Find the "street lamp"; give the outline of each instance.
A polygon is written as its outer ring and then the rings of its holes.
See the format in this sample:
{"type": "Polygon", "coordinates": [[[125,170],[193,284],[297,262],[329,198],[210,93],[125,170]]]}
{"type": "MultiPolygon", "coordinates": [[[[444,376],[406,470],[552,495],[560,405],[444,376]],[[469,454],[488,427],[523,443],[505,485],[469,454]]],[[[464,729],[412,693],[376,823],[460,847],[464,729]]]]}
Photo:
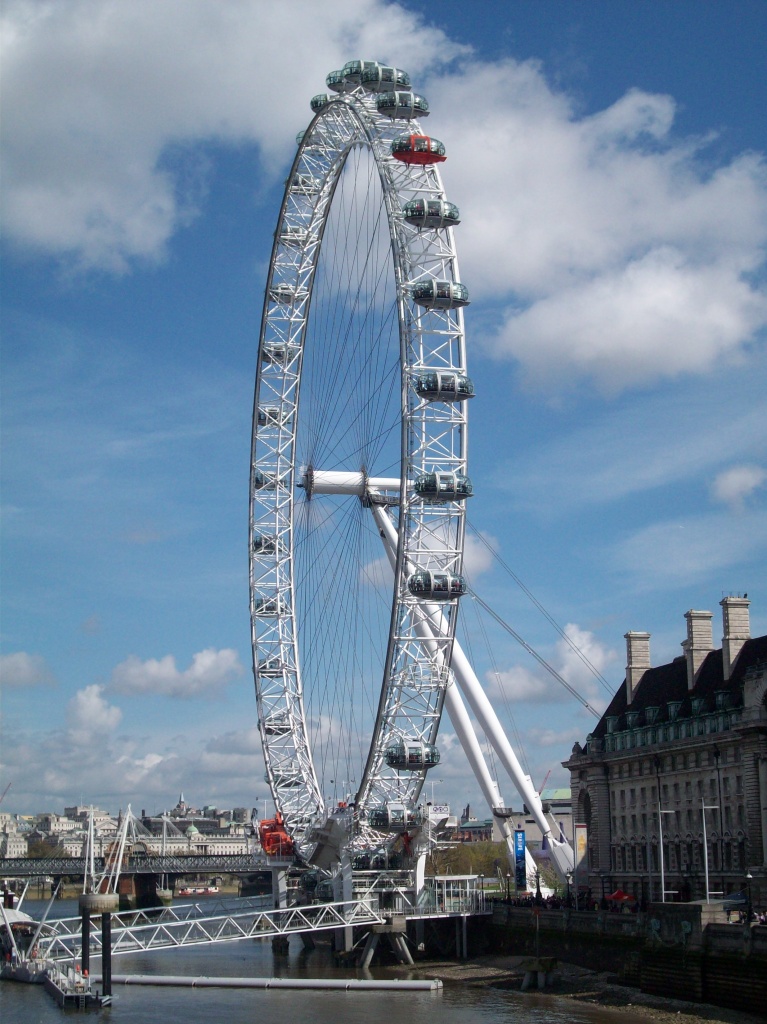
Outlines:
{"type": "Polygon", "coordinates": [[[536,889],[536,895],[535,899],[537,904],[542,904],[542,897],[540,889],[540,871],[536,869],[535,875],[536,889]]]}
{"type": "Polygon", "coordinates": [[[566,896],[566,904],[569,910],[571,903],[571,893],[572,871],[568,870],[566,873],[567,893],[566,896]]]}
{"type": "Polygon", "coordinates": [[[507,903],[510,902],[510,879],[511,877],[510,872],[506,872],[505,878],[506,880],[506,899],[507,903]]]}
{"type": "Polygon", "coordinates": [[[747,871],[746,877],[747,893],[747,906],[746,910],[747,916],[747,923],[750,927],[751,923],[752,913],[751,884],[753,876],[750,871],[747,871]]]}
{"type": "MultiPolygon", "coordinates": [[[[716,805],[706,805],[702,797],[701,804],[703,839],[704,865],[705,876],[706,904],[710,903],[709,870],[706,823],[705,816],[706,810],[719,809],[716,805]]],[[[723,895],[722,891],[719,895],[723,895]]]]}
{"type": "Polygon", "coordinates": [[[480,889],[479,901],[480,905],[480,910],[484,909],[484,873],[479,873],[478,878],[480,889]]]}

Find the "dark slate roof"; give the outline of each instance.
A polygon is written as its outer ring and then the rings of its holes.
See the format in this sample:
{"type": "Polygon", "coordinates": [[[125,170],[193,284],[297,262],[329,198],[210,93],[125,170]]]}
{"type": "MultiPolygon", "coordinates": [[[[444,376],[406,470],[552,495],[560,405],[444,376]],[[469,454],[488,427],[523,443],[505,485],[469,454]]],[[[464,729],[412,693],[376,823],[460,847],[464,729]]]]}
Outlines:
{"type": "Polygon", "coordinates": [[[643,711],[649,707],[659,707],[655,722],[669,721],[668,702],[681,702],[678,718],[691,717],[693,698],[703,698],[705,702],[701,711],[708,712],[715,710],[715,693],[725,691],[730,694],[729,707],[742,706],[743,677],[751,666],[767,660],[767,635],[747,640],[741,650],[730,679],[724,682],[722,650],[711,651],[702,664],[693,690],[688,692],[686,657],[681,655],[668,664],[648,669],[643,676],[635,692],[631,706],[627,706],[625,681],[613,698],[593,732],[594,737],[603,737],[607,731],[607,718],[614,716],[618,717],[617,730],[626,729],[625,711],[643,711]]]}

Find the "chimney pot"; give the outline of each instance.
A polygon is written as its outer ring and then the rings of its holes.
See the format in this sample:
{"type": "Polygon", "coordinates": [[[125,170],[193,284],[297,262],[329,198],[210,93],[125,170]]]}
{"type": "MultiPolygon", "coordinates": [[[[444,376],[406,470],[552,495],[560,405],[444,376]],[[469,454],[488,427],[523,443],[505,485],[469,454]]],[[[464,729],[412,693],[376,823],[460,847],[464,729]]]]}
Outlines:
{"type": "Polygon", "coordinates": [[[637,688],[645,672],[651,667],[650,654],[650,632],[631,631],[624,634],[627,646],[626,687],[627,706],[631,704],[637,688]]]}
{"type": "Polygon", "coordinates": [[[750,624],[749,611],[750,601],[745,597],[731,597],[726,597],[720,602],[723,616],[723,633],[722,644],[723,666],[723,677],[725,681],[729,680],[742,647],[750,637],[750,624]]]}
{"type": "Polygon", "coordinates": [[[708,611],[690,610],[684,615],[687,622],[687,639],[681,644],[686,655],[687,669],[688,691],[692,690],[697,680],[698,673],[706,657],[713,649],[712,613],[708,611]]]}

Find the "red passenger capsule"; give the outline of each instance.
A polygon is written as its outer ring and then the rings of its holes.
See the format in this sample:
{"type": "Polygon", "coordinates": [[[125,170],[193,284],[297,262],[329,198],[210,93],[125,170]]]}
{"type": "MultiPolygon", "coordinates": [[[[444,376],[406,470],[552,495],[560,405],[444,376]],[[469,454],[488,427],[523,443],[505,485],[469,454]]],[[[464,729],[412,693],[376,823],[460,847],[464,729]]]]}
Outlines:
{"type": "Polygon", "coordinates": [[[413,134],[400,136],[394,139],[391,146],[392,155],[397,159],[408,164],[424,165],[437,163],[446,160],[445,146],[439,141],[424,135],[413,134]]]}

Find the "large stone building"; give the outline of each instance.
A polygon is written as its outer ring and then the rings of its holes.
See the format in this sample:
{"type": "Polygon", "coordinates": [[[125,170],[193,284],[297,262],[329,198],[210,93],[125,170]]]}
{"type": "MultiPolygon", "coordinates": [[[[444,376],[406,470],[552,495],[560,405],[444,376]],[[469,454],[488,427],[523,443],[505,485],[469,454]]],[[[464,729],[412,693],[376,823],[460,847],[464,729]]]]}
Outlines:
{"type": "Polygon", "coordinates": [[[767,636],[750,638],[749,600],[745,597],[724,597],[722,649],[714,649],[711,611],[687,611],[687,633],[682,655],[669,664],[651,667],[649,633],[628,632],[626,678],[584,746],[576,742],[569,760],[574,820],[587,826],[587,857],[578,875],[581,889],[589,888],[595,900],[620,887],[640,901],[661,900],[661,868],[667,900],[690,900],[706,898],[706,854],[709,894],[748,892],[757,907],[767,903],[767,636]]]}

